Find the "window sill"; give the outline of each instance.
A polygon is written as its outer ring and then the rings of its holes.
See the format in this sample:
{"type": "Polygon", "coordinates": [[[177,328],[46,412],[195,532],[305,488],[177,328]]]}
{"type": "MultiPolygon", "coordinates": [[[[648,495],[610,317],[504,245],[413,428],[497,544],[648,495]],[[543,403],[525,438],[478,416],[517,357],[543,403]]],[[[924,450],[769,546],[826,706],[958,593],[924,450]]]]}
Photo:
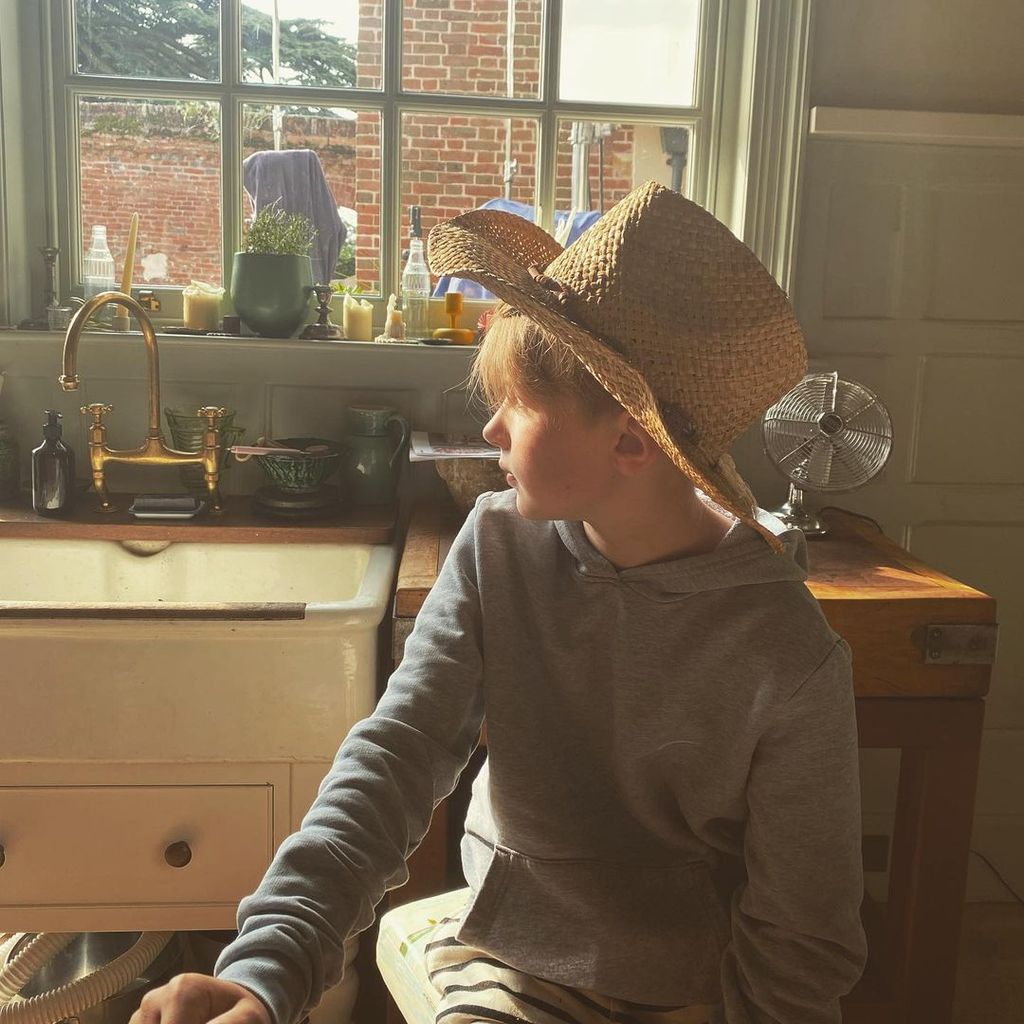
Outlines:
{"type": "MultiPolygon", "coordinates": [[[[328,348],[341,352],[357,352],[378,351],[382,353],[397,352],[460,352],[468,359],[478,348],[474,345],[405,343],[385,344],[345,339],[329,340],[290,338],[266,338],[254,335],[191,335],[176,333],[163,333],[158,325],[156,331],[159,346],[173,348],[209,347],[213,346],[238,348],[257,347],[264,349],[278,347],[284,350],[328,348]]],[[[50,344],[63,343],[66,334],[62,331],[4,329],[0,329],[0,350],[7,341],[21,342],[30,341],[50,344]]],[[[91,345],[95,341],[116,341],[133,337],[141,339],[141,331],[135,330],[130,332],[86,331],[83,336],[89,339],[91,345]]]]}

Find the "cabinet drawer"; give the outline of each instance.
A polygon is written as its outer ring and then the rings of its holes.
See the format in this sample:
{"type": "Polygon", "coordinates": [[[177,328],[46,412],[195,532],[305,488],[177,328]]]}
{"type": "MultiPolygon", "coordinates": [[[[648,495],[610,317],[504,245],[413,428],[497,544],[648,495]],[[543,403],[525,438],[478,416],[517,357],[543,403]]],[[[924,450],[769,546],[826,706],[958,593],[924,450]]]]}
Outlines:
{"type": "Polygon", "coordinates": [[[4,862],[0,868],[0,907],[105,904],[235,903],[258,884],[273,855],[273,787],[269,785],[219,785],[211,786],[138,786],[0,787],[0,843],[4,850],[4,862]]]}

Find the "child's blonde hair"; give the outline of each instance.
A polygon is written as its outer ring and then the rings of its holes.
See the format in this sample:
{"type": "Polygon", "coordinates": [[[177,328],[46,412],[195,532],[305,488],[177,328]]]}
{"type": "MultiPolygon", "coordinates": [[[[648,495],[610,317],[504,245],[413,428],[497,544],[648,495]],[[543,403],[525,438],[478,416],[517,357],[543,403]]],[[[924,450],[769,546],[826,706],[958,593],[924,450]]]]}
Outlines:
{"type": "Polygon", "coordinates": [[[567,346],[548,335],[532,320],[503,305],[492,319],[472,366],[469,380],[471,392],[481,396],[490,409],[495,409],[507,399],[518,400],[573,399],[584,413],[597,417],[622,408],[597,381],[567,346]]]}

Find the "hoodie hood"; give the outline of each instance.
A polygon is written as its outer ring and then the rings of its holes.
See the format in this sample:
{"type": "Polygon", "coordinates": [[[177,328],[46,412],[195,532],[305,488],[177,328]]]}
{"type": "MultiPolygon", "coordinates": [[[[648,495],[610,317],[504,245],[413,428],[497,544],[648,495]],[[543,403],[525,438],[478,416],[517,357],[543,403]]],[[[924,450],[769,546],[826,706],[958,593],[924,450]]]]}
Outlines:
{"type": "Polygon", "coordinates": [[[783,551],[774,554],[761,535],[750,526],[737,519],[716,548],[706,553],[619,570],[595,549],[587,537],[582,522],[559,521],[554,524],[563,543],[575,560],[577,569],[582,578],[596,582],[618,582],[656,598],[683,595],[755,584],[806,580],[808,573],[806,538],[799,529],[787,526],[770,513],[759,507],[755,513],[759,524],[769,530],[783,542],[783,551]]]}

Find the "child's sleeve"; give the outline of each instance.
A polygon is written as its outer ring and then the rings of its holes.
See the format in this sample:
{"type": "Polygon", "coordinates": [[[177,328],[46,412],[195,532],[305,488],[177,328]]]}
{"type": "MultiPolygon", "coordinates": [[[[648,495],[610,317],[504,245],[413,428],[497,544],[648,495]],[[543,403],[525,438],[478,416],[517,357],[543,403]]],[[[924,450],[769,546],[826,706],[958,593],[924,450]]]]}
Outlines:
{"type": "Polygon", "coordinates": [[[372,924],[375,907],[387,890],[402,885],[408,878],[405,861],[426,833],[434,807],[452,791],[477,742],[482,721],[480,604],[477,590],[474,534],[477,517],[471,512],[421,610],[400,664],[373,714],[355,726],[345,740],[300,830],[283,842],[257,891],[241,902],[238,915],[239,935],[220,955],[215,974],[244,986],[264,1000],[276,1024],[291,1024],[304,1016],[343,975],[343,941],[372,924]]]}
{"type": "Polygon", "coordinates": [[[859,979],[866,961],[866,943],[859,912],[863,896],[859,766],[850,648],[840,639],[819,667],[778,710],[755,750],[748,782],[748,819],[743,846],[748,880],[736,890],[732,906],[732,940],[723,954],[721,973],[725,1024],[841,1024],[840,997],[848,993],[859,979]]]}

